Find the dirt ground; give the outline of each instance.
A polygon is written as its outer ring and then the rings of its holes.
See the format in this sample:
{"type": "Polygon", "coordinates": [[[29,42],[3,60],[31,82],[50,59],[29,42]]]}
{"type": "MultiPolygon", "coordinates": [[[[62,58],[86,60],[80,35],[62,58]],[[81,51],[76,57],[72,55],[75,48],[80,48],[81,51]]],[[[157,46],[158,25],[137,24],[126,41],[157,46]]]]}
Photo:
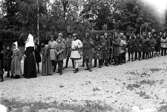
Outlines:
{"type": "Polygon", "coordinates": [[[123,65],[116,66],[112,66],[100,68],[94,68],[92,72],[85,71],[83,70],[76,74],[73,73],[71,68],[65,70],[63,75],[55,74],[51,76],[40,76],[34,79],[29,79],[7,80],[0,84],[0,98],[1,104],[6,105],[9,109],[10,112],[167,112],[167,57],[158,57],[152,59],[127,63],[123,65]]]}

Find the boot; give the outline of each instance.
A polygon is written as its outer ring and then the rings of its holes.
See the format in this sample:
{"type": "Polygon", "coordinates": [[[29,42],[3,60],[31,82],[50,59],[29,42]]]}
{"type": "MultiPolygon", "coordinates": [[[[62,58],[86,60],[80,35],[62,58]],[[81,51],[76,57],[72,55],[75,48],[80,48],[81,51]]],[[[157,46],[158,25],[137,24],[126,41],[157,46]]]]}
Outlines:
{"type": "Polygon", "coordinates": [[[97,67],[97,59],[95,59],[94,62],[94,67],[97,67]]]}
{"type": "Polygon", "coordinates": [[[79,69],[77,67],[74,71],[74,73],[78,73],[79,69]]]}

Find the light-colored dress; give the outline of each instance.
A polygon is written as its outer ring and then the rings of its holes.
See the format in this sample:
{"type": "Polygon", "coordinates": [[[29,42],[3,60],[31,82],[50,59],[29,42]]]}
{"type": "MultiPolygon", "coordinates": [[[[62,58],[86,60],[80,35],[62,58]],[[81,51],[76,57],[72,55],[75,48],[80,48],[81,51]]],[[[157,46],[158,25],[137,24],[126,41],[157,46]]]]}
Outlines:
{"type": "Polygon", "coordinates": [[[71,49],[72,49],[70,58],[76,60],[81,59],[81,55],[79,51],[83,46],[83,42],[82,44],[81,40],[77,39],[78,40],[73,40],[72,42],[71,49]]]}
{"type": "Polygon", "coordinates": [[[22,55],[19,49],[14,49],[16,50],[13,50],[12,60],[11,65],[11,71],[12,75],[16,76],[17,75],[21,76],[22,75],[21,64],[22,55]]]}
{"type": "Polygon", "coordinates": [[[55,52],[55,47],[57,44],[57,42],[55,41],[49,41],[50,54],[50,60],[56,61],[54,60],[56,59],[55,52]]]}
{"type": "Polygon", "coordinates": [[[162,37],[161,39],[161,48],[167,48],[167,38],[163,39],[162,37]]]}
{"type": "Polygon", "coordinates": [[[42,75],[45,76],[53,74],[52,73],[52,67],[50,59],[50,51],[48,50],[50,50],[48,46],[45,46],[42,50],[42,75]]]}

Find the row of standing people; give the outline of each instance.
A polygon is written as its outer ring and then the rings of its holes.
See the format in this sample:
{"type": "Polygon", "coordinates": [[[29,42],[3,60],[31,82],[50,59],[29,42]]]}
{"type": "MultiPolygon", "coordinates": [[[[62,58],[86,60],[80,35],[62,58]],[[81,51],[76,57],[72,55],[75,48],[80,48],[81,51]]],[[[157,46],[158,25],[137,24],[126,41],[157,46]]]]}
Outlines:
{"type": "Polygon", "coordinates": [[[2,82],[4,79],[4,71],[7,71],[7,77],[16,78],[16,79],[21,77],[24,76],[26,78],[33,78],[37,77],[36,67],[36,63],[35,52],[34,53],[35,48],[34,37],[30,34],[29,33],[27,40],[25,44],[25,47],[24,54],[19,47],[17,42],[14,42],[12,46],[12,51],[8,45],[3,51],[3,49],[1,46],[0,53],[0,76],[2,82]],[[24,56],[24,72],[22,73],[23,70],[22,69],[21,62],[23,58],[24,56]]]}
{"type": "MultiPolygon", "coordinates": [[[[107,33],[100,35],[97,34],[95,37],[92,36],[88,33],[85,34],[85,38],[79,39],[77,34],[69,35],[65,40],[62,33],[58,33],[58,37],[55,41],[53,35],[48,43],[41,43],[41,48],[39,45],[35,45],[32,34],[29,35],[25,46],[25,50],[24,70],[23,76],[26,78],[32,78],[37,76],[36,73],[39,72],[39,64],[42,60],[42,75],[50,75],[57,71],[61,76],[63,73],[63,62],[66,58],[65,68],[68,68],[68,63],[71,58],[73,69],[74,67],[74,73],[77,73],[79,70],[79,61],[83,56],[83,63],[82,67],[86,65],[86,70],[92,71],[93,66],[92,62],[94,59],[94,67],[102,67],[103,65],[107,66],[113,64],[118,65],[126,62],[126,55],[128,52],[128,61],[133,61],[138,59],[138,60],[150,58],[156,55],[161,55],[163,56],[167,54],[167,39],[166,32],[157,34],[158,33],[153,33],[149,32],[148,34],[144,33],[141,35],[132,33],[129,37],[121,33],[115,33],[114,35],[110,35],[107,33]],[[36,68],[36,63],[37,65],[37,71],[36,68]],[[42,53],[42,58],[40,57],[42,53]]],[[[10,70],[11,72],[11,76],[16,78],[20,77],[22,73],[21,66],[21,61],[23,56],[16,42],[13,47],[13,53],[8,47],[3,53],[2,51],[0,57],[1,61],[0,68],[4,68],[7,72],[7,76],[10,76],[10,70]]],[[[1,70],[0,74],[3,74],[3,70],[1,70]]]]}

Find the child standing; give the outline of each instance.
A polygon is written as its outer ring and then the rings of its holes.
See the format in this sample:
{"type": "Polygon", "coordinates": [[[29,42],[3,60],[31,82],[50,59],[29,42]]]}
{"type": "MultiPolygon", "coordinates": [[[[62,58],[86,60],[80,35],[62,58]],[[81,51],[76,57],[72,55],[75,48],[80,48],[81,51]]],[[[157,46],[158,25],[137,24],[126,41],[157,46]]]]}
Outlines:
{"type": "Polygon", "coordinates": [[[13,52],[11,66],[11,74],[12,76],[10,77],[15,78],[20,78],[21,74],[22,74],[21,65],[21,61],[22,57],[20,49],[18,48],[18,44],[16,41],[13,45],[13,52]]]}
{"type": "Polygon", "coordinates": [[[10,46],[7,46],[4,51],[4,57],[3,58],[4,62],[3,63],[5,71],[7,71],[7,77],[10,77],[11,64],[12,56],[12,52],[10,48],[10,46]]]}

